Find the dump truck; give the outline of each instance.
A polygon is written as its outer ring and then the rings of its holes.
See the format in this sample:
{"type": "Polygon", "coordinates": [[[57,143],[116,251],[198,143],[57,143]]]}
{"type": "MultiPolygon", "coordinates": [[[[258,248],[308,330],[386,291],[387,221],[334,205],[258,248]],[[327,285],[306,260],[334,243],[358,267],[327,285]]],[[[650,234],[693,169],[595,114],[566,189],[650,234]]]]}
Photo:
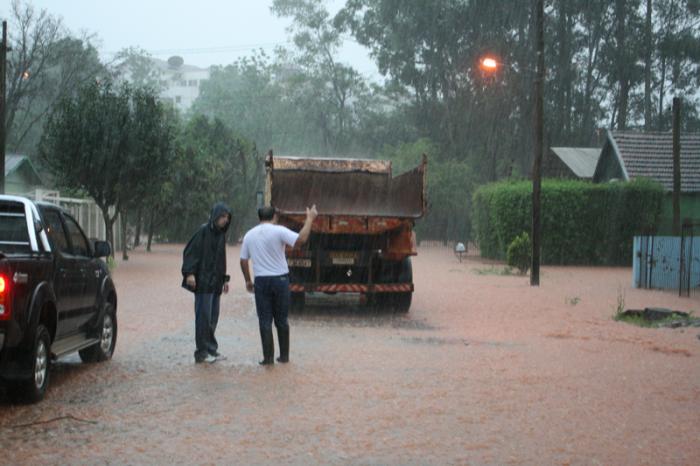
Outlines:
{"type": "Polygon", "coordinates": [[[306,208],[316,204],[319,214],[313,224],[310,240],[301,248],[287,248],[286,253],[290,274],[291,308],[304,308],[306,293],[360,293],[361,300],[369,305],[404,312],[409,310],[414,289],[411,258],[417,254],[414,223],[426,213],[426,180],[427,158],[424,154],[420,165],[398,176],[393,177],[391,161],[362,159],[288,157],[274,157],[270,151],[265,160],[266,178],[264,204],[276,208],[279,224],[298,232],[304,223],[306,208]]]}

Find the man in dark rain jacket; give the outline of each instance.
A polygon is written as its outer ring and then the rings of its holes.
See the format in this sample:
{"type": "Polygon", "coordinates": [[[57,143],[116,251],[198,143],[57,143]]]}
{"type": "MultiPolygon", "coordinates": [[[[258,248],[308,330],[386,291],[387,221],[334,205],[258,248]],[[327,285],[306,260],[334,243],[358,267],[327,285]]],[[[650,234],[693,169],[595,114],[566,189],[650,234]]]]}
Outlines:
{"type": "Polygon", "coordinates": [[[222,292],[227,293],[229,277],[226,273],[226,255],[225,251],[226,235],[231,219],[231,213],[228,207],[222,203],[217,203],[213,208],[208,223],[202,224],[192,237],[184,249],[182,271],[183,278],[182,286],[195,294],[195,331],[196,349],[194,356],[196,363],[206,362],[212,363],[222,356],[218,352],[218,344],[215,337],[215,332],[219,317],[220,297],[222,292]]]}

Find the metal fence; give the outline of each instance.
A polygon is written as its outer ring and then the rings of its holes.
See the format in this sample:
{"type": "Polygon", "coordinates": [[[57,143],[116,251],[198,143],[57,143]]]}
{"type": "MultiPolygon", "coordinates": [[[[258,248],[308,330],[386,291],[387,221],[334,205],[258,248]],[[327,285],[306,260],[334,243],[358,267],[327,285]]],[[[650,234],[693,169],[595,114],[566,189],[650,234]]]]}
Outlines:
{"type": "Polygon", "coordinates": [[[686,222],[682,227],[680,250],[680,271],[679,296],[689,296],[692,294],[700,294],[700,223],[686,222]]]}
{"type": "Polygon", "coordinates": [[[638,236],[634,238],[633,277],[634,287],[653,289],[669,289],[678,290],[680,296],[688,296],[700,293],[700,223],[689,223],[684,225],[681,236],[638,236]]]}

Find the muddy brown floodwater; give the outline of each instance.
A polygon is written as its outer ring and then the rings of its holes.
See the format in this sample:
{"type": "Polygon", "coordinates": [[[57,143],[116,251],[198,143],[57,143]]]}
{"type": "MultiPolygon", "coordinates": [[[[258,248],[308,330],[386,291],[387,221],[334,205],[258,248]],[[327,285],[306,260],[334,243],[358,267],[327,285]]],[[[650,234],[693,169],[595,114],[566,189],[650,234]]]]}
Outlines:
{"type": "Polygon", "coordinates": [[[700,297],[680,298],[673,293],[632,289],[630,268],[542,267],[540,288],[530,287],[528,277],[496,275],[493,266],[472,256],[460,264],[447,249],[421,249],[414,260],[415,296],[409,314],[366,311],[351,297],[313,297],[306,311],[291,315],[291,364],[264,368],[256,364],[261,354],[253,298],[243,290],[236,247],[227,250],[234,288],[223,299],[218,335],[221,351],[229,358],[211,365],[193,365],[194,333],[192,296],[180,288],[181,245],[159,245],[152,253],[132,252],[129,262],[119,262],[113,276],[118,290],[119,337],[114,358],[107,363],[86,365],[75,356],[54,364],[46,400],[36,405],[13,405],[4,397],[0,399],[0,464],[471,464],[700,465],[700,332],[699,328],[645,329],[612,320],[620,296],[628,309],[656,305],[700,314],[700,297]]]}

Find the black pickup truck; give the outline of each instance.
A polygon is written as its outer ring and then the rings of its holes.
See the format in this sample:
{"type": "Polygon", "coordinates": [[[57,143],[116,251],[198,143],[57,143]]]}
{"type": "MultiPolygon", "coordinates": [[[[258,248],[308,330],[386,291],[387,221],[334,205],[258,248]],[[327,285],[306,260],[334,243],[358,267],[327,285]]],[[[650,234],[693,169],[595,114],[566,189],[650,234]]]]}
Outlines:
{"type": "Polygon", "coordinates": [[[12,398],[35,402],[43,398],[49,382],[49,367],[52,360],[77,351],[84,362],[104,361],[110,359],[115,347],[117,335],[117,296],[107,265],[100,257],[107,257],[111,251],[108,241],[88,241],[77,221],[61,208],[51,204],[31,201],[23,197],[0,195],[0,380],[12,398]]]}

